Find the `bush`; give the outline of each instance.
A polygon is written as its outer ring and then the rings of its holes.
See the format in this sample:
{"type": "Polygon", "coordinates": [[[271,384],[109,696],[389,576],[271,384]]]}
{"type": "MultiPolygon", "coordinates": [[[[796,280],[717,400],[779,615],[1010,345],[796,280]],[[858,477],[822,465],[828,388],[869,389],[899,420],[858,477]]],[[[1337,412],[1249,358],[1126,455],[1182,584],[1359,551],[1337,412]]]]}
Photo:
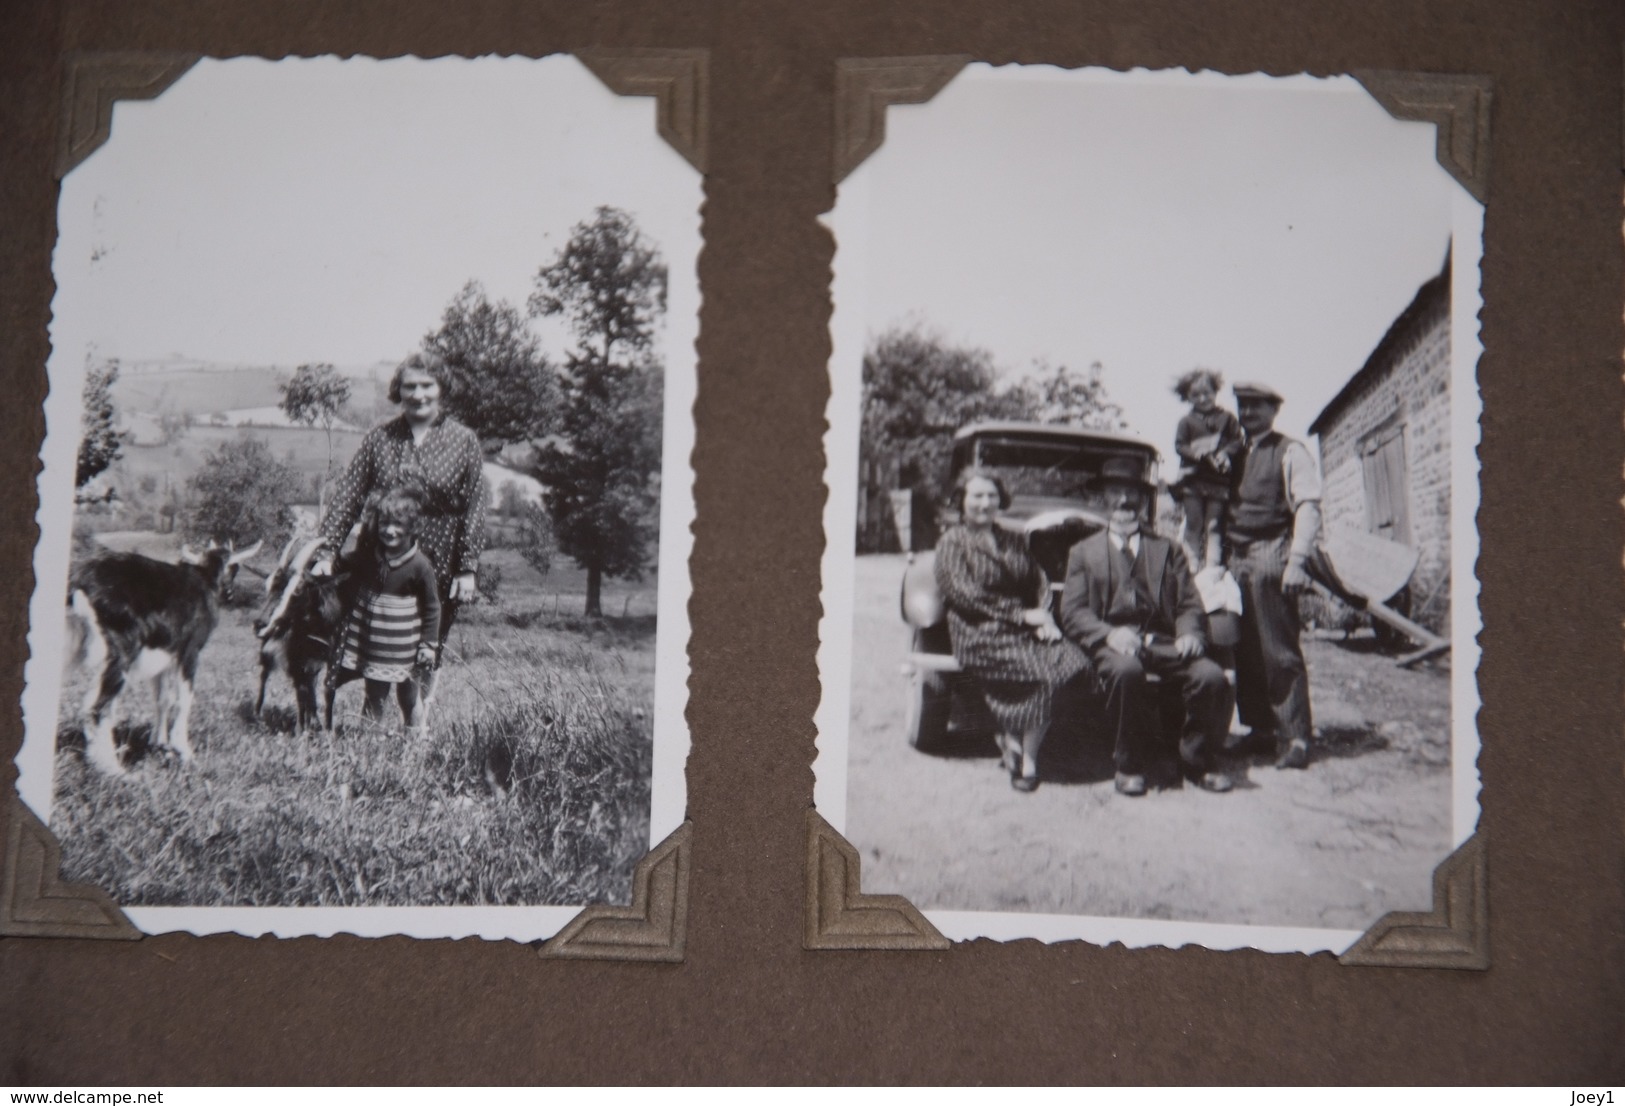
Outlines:
{"type": "Polygon", "coordinates": [[[517,541],[517,547],[525,562],[544,578],[549,573],[557,548],[551,519],[541,503],[533,502],[526,504],[517,541]]]}
{"type": "Polygon", "coordinates": [[[72,529],[71,546],[71,562],[77,563],[98,553],[102,549],[95,536],[97,531],[94,526],[87,524],[86,520],[77,516],[72,529]]]}
{"type": "Polygon", "coordinates": [[[502,581],[502,568],[496,564],[483,564],[480,568],[477,575],[477,587],[480,595],[485,601],[494,603],[497,601],[502,581]]]}
{"type": "Polygon", "coordinates": [[[292,532],[297,521],[290,504],[298,498],[304,480],[297,471],[276,459],[263,440],[247,436],[226,441],[205,457],[202,469],[187,484],[196,504],[187,522],[187,534],[193,541],[229,541],[239,548],[262,539],[269,546],[279,546],[292,532]]]}

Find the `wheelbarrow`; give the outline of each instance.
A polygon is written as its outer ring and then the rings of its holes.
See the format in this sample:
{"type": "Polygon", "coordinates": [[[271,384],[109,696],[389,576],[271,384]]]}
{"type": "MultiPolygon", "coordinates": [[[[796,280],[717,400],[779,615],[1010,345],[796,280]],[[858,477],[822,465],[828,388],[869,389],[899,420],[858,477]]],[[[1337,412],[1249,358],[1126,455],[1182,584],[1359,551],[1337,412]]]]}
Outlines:
{"type": "Polygon", "coordinates": [[[1417,642],[1418,648],[1395,659],[1398,666],[1406,668],[1450,650],[1450,642],[1388,607],[1387,603],[1408,584],[1420,560],[1419,550],[1366,532],[1341,528],[1327,534],[1306,566],[1315,589],[1371,616],[1417,642]]]}

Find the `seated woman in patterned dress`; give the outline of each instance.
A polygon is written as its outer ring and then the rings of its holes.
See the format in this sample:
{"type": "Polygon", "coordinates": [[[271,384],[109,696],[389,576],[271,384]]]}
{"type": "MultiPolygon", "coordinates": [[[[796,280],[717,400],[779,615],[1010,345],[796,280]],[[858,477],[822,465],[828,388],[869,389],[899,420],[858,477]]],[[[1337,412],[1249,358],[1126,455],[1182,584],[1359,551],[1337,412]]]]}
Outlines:
{"type": "Polygon", "coordinates": [[[936,546],[935,577],[945,601],[953,652],[963,670],[977,678],[999,728],[999,743],[1014,789],[1029,793],[1038,787],[1038,753],[1048,728],[1056,691],[1091,674],[1091,662],[1081,648],[1064,638],[1048,607],[1048,583],[1030,554],[1023,536],[999,526],[996,517],[1011,501],[1003,482],[990,470],[972,466],[961,473],[954,487],[962,521],[945,532],[936,546]]]}

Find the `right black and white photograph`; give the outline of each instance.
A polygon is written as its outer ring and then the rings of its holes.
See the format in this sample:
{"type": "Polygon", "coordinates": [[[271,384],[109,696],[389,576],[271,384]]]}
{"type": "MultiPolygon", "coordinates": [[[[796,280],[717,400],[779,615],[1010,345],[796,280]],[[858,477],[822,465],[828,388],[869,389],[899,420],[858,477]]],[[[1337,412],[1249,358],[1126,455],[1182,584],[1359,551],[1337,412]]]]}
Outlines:
{"type": "Polygon", "coordinates": [[[816,800],[819,813],[859,852],[864,891],[904,895],[944,936],[1342,953],[1388,912],[1432,909],[1434,869],[1477,828],[1478,311],[1483,205],[1439,163],[1436,124],[1397,119],[1356,78],[970,65],[925,103],[890,107],[881,146],[842,181],[828,223],[835,241],[816,800]]]}

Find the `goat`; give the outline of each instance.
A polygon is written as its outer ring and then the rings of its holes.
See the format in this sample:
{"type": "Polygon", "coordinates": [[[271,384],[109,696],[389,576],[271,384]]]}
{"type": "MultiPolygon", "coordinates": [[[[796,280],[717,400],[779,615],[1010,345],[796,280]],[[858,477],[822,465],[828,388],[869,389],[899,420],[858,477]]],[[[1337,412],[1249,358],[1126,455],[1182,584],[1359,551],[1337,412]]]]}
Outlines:
{"type": "Polygon", "coordinates": [[[258,552],[261,542],[239,551],[212,543],[202,554],[183,547],[181,565],[130,553],[105,553],[75,566],[70,576],[68,606],[74,637],[73,660],[100,674],[87,695],[86,760],[109,775],[124,771],[113,742],[113,710],[129,675],[151,679],[156,702],[152,742],[172,747],[184,763],[193,757],[188,731],[194,681],[201,653],[217,623],[219,602],[229,599],[238,565],[258,552]]]}
{"type": "MultiPolygon", "coordinates": [[[[301,542],[298,535],[288,542],[273,573],[266,580],[266,603],[253,625],[260,643],[260,673],[255,715],[262,713],[268,678],[279,668],[287,673],[296,697],[296,732],[303,735],[317,719],[317,686],[330,657],[345,607],[339,591],[343,576],[311,576],[309,564],[322,544],[319,538],[301,542]]],[[[332,698],[329,694],[324,729],[332,728],[332,698]]]]}

